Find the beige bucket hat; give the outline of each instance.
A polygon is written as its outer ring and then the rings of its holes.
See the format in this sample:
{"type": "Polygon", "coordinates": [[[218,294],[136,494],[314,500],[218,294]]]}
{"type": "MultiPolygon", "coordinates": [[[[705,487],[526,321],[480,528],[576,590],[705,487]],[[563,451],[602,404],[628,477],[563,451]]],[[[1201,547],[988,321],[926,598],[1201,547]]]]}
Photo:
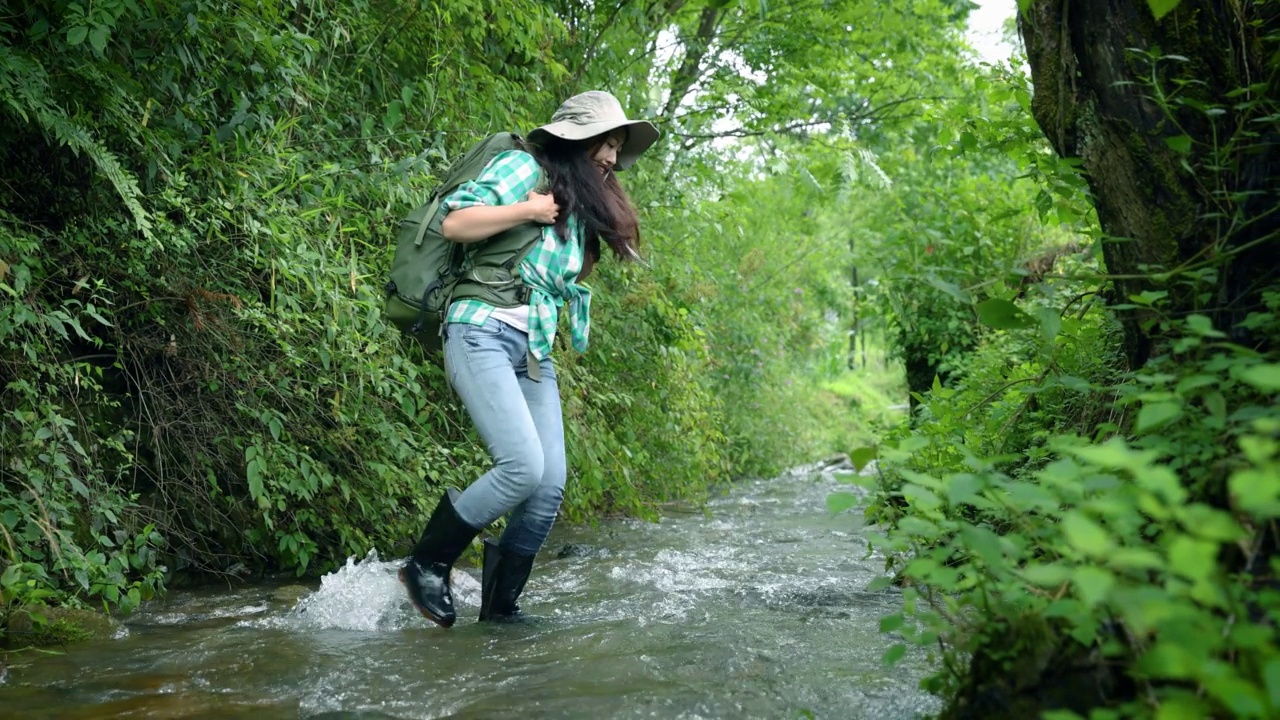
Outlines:
{"type": "Polygon", "coordinates": [[[620,103],[612,94],[602,91],[588,91],[569,98],[553,113],[551,122],[530,131],[529,138],[535,142],[544,134],[567,140],[585,140],[619,128],[627,128],[627,139],[619,150],[615,171],[624,170],[633,164],[637,157],[653,144],[661,136],[655,126],[644,120],[628,120],[620,103]]]}

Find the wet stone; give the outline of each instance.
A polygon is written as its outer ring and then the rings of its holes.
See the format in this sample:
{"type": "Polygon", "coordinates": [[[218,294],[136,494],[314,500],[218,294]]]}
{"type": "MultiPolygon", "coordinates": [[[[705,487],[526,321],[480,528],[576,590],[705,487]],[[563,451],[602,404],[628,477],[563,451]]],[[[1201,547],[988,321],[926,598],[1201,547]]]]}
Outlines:
{"type": "Polygon", "coordinates": [[[841,469],[853,469],[854,466],[849,455],[844,453],[837,453],[821,461],[820,466],[820,471],[829,471],[841,469]]]}
{"type": "Polygon", "coordinates": [[[569,543],[562,546],[555,556],[558,559],[600,557],[606,554],[600,550],[584,544],[573,543],[569,543]]]}
{"type": "Polygon", "coordinates": [[[310,588],[300,585],[287,585],[275,589],[271,594],[271,600],[275,602],[290,605],[296,604],[299,600],[312,592],[310,588]]]}
{"type": "Polygon", "coordinates": [[[116,630],[116,623],[108,616],[96,611],[73,608],[28,606],[15,611],[8,617],[7,632],[13,637],[34,645],[59,644],[83,640],[110,638],[116,630]]]}

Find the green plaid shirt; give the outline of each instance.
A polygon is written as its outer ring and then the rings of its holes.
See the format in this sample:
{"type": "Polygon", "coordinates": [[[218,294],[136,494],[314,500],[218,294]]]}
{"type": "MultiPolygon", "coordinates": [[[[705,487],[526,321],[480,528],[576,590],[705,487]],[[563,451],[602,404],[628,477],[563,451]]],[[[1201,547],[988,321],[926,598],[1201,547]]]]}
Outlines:
{"type": "MultiPolygon", "coordinates": [[[[575,216],[566,222],[572,241],[564,242],[552,226],[544,226],[540,239],[520,264],[521,278],[531,289],[529,324],[529,348],[536,359],[549,357],[557,327],[560,308],[568,303],[572,345],[578,352],[585,352],[589,334],[590,288],[575,284],[584,264],[584,246],[581,229],[575,216]]],[[[534,157],[526,152],[512,149],[495,156],[474,181],[465,183],[446,198],[444,204],[447,211],[478,205],[500,206],[522,202],[536,186],[541,175],[541,169],[534,157]]],[[[451,304],[445,321],[480,325],[488,320],[495,308],[477,299],[462,299],[451,304]]]]}

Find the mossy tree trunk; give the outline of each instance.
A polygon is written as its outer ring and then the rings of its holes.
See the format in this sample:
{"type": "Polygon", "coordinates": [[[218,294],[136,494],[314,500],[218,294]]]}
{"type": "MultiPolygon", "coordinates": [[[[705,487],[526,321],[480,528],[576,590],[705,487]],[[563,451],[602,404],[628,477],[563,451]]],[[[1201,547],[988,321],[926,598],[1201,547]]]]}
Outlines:
{"type": "MultiPolygon", "coordinates": [[[[1185,0],[1158,21],[1144,0],[1033,0],[1019,18],[1035,89],[1032,108],[1036,121],[1060,156],[1079,159],[1093,193],[1101,227],[1108,236],[1103,255],[1112,280],[1109,297],[1117,305],[1148,289],[1170,292],[1160,312],[1174,318],[1198,311],[1211,316],[1219,328],[1230,328],[1237,341],[1250,342],[1238,322],[1259,305],[1264,289],[1276,286],[1277,189],[1280,185],[1280,123],[1277,119],[1275,38],[1280,37],[1280,2],[1185,0]],[[1183,282],[1205,267],[1219,270],[1206,287],[1183,282]],[[1167,280],[1153,273],[1181,270],[1167,280]]],[[[1136,366],[1162,349],[1162,335],[1150,311],[1122,311],[1128,359],[1136,366]]]]}

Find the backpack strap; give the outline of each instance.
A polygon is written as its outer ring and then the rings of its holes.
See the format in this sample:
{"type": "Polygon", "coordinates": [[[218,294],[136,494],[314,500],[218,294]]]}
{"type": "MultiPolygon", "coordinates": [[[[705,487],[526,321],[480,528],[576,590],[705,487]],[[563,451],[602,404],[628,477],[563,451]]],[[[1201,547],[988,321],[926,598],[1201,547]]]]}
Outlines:
{"type": "MultiPolygon", "coordinates": [[[[533,355],[531,347],[526,353],[527,376],[532,382],[541,383],[540,361],[533,355]]],[[[533,192],[544,194],[551,190],[550,182],[545,169],[539,163],[539,179],[535,185],[533,192]]],[[[522,250],[516,263],[522,262],[525,256],[529,254],[533,247],[541,238],[541,232],[522,250]]]]}

